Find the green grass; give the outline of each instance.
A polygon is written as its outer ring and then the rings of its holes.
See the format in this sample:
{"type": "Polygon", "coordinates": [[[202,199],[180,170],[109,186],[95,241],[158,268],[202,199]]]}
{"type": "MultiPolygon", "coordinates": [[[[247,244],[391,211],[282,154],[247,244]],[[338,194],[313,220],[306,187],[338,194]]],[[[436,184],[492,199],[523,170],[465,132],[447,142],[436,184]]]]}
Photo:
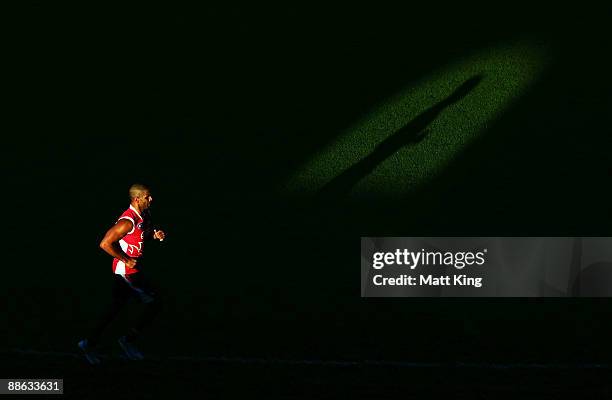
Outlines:
{"type": "Polygon", "coordinates": [[[378,144],[404,127],[423,112],[450,96],[456,88],[469,79],[478,76],[482,77],[480,83],[459,101],[443,109],[427,128],[428,134],[421,142],[404,146],[379,164],[353,187],[352,194],[374,193],[378,196],[399,197],[411,193],[422,184],[438,175],[475,139],[486,132],[489,125],[525,93],[544,71],[549,61],[545,46],[519,42],[491,48],[471,54],[452,64],[433,72],[425,78],[400,92],[366,115],[311,158],[287,181],[286,188],[291,193],[314,193],[344,171],[373,152],[378,144]]]}

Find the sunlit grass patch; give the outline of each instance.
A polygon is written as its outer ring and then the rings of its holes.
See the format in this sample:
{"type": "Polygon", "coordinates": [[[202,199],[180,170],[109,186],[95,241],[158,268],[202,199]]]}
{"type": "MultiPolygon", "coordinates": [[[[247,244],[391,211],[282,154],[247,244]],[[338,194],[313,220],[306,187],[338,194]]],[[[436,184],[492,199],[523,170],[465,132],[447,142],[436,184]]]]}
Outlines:
{"type": "Polygon", "coordinates": [[[333,185],[339,176],[377,150],[377,146],[410,124],[420,115],[438,105],[435,115],[427,125],[427,134],[420,142],[407,144],[375,164],[373,169],[365,171],[349,188],[352,193],[372,193],[385,196],[397,196],[409,193],[444,170],[455,157],[480,135],[486,132],[490,124],[497,118],[535,82],[547,64],[546,49],[541,45],[535,45],[523,42],[490,48],[467,56],[452,64],[436,71],[410,87],[404,89],[374,109],[354,124],[305,163],[287,182],[286,189],[293,193],[315,193],[325,186],[333,185]],[[482,78],[477,85],[455,102],[443,103],[464,83],[476,77],[482,78]]]}

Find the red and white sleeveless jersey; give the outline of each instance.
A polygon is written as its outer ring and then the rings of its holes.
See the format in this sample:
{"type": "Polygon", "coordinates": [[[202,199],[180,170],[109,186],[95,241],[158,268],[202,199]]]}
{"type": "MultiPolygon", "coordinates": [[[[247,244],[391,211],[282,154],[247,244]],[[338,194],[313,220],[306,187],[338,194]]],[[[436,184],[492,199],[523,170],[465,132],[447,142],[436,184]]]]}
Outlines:
{"type": "MultiPolygon", "coordinates": [[[[125,235],[119,242],[121,249],[130,257],[137,258],[142,256],[143,252],[143,246],[145,234],[149,223],[147,215],[141,216],[135,208],[131,205],[119,218],[117,222],[123,219],[128,220],[132,222],[132,230],[125,235]]],[[[115,274],[126,275],[132,274],[138,272],[138,267],[131,269],[126,267],[124,262],[114,258],[112,267],[115,274]]]]}

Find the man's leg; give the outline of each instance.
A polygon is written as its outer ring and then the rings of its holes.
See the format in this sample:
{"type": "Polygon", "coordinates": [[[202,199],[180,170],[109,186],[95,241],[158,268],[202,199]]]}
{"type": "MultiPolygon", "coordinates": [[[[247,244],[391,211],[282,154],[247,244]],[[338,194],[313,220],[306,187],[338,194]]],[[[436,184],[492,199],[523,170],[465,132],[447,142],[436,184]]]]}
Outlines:
{"type": "Polygon", "coordinates": [[[132,294],[129,287],[120,275],[113,274],[112,293],[112,300],[110,305],[106,311],[102,315],[91,331],[87,339],[90,347],[95,347],[99,342],[101,335],[112,322],[127,303],[132,294]]]}
{"type": "Polygon", "coordinates": [[[144,359],[143,355],[136,348],[133,343],[139,338],[143,331],[151,324],[162,308],[162,299],[158,290],[152,286],[142,273],[138,273],[129,277],[131,287],[135,291],[137,296],[145,305],[145,309],[133,327],[129,330],[127,334],[119,339],[119,343],[130,359],[144,359]]]}
{"type": "Polygon", "coordinates": [[[157,297],[150,302],[146,303],[145,309],[136,323],[133,328],[131,328],[126,337],[129,341],[134,341],[139,337],[143,330],[147,328],[153,321],[160,312],[162,308],[161,298],[157,297]]]}
{"type": "Polygon", "coordinates": [[[112,281],[112,300],[109,308],[104,313],[95,325],[88,337],[79,341],[77,345],[88,362],[93,365],[101,364],[94,348],[98,343],[99,339],[103,332],[110,324],[125,305],[132,294],[131,290],[128,285],[124,282],[121,276],[113,274],[112,281]]]}

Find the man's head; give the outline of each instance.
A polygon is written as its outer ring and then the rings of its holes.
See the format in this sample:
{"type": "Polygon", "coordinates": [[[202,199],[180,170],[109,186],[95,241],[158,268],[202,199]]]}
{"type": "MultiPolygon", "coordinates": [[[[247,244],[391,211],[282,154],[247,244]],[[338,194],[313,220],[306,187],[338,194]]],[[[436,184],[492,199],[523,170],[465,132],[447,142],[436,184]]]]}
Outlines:
{"type": "Polygon", "coordinates": [[[129,188],[129,193],[131,201],[131,204],[136,206],[142,211],[143,211],[149,208],[153,200],[149,189],[147,186],[140,184],[134,184],[129,188]]]}

